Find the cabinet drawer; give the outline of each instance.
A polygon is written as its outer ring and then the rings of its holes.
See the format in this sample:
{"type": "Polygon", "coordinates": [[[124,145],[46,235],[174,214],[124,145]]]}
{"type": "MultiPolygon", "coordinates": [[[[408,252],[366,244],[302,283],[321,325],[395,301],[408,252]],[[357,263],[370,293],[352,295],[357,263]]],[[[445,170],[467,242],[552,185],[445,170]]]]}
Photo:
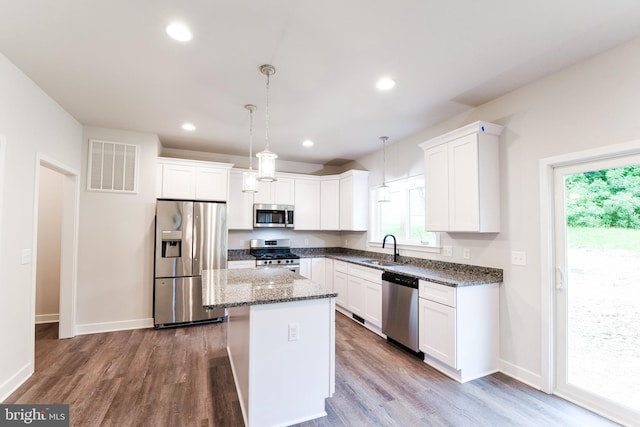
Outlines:
{"type": "Polygon", "coordinates": [[[356,277],[375,283],[380,284],[382,283],[381,275],[382,277],[382,271],[375,269],[354,264],[348,264],[348,275],[356,277]]]}
{"type": "Polygon", "coordinates": [[[346,262],[335,260],[334,263],[334,271],[336,271],[341,272],[346,274],[348,271],[348,265],[346,262]]]}
{"type": "Polygon", "coordinates": [[[455,308],[456,306],[456,288],[423,280],[419,280],[419,296],[426,299],[455,308]]]}

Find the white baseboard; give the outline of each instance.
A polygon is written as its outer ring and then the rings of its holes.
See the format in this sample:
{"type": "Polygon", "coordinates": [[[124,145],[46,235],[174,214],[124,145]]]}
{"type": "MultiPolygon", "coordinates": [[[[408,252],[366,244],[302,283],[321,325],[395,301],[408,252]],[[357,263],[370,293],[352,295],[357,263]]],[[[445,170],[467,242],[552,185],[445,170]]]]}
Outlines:
{"type": "Polygon", "coordinates": [[[98,323],[84,324],[76,325],[76,335],[81,335],[128,330],[150,328],[154,326],[153,318],[148,318],[144,319],[121,321],[98,323]]]}
{"type": "Polygon", "coordinates": [[[53,314],[46,314],[36,315],[35,322],[37,324],[52,323],[59,322],[59,316],[58,312],[53,314]]]}
{"type": "Polygon", "coordinates": [[[502,359],[499,359],[498,363],[500,372],[534,388],[538,390],[541,390],[542,379],[540,374],[537,374],[513,364],[502,359]]]}
{"type": "Polygon", "coordinates": [[[15,373],[15,374],[2,384],[0,386],[0,402],[4,402],[4,400],[8,397],[19,387],[32,375],[34,371],[34,366],[30,363],[28,363],[15,373]]]}

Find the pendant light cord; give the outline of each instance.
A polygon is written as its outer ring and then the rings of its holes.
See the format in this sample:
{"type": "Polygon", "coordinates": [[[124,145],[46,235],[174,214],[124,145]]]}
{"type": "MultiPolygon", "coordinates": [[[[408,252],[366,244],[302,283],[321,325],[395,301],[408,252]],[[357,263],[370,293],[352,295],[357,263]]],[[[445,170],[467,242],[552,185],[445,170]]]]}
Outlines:
{"type": "Polygon", "coordinates": [[[269,151],[269,90],[270,76],[271,72],[267,69],[266,76],[267,80],[266,85],[266,99],[265,122],[265,132],[266,146],[265,151],[269,151]]]}
{"type": "Polygon", "coordinates": [[[249,156],[250,162],[249,167],[250,165],[250,171],[252,171],[253,159],[252,151],[253,137],[253,109],[251,108],[249,109],[250,113],[250,152],[249,156]]]}

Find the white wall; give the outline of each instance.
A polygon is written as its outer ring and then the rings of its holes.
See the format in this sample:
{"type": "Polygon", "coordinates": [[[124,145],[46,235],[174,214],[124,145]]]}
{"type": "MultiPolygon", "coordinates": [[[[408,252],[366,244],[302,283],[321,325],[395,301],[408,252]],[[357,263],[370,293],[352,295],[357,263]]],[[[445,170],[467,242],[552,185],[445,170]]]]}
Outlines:
{"type": "Polygon", "coordinates": [[[21,251],[25,249],[34,250],[34,208],[35,198],[37,153],[41,153],[49,158],[76,170],[80,170],[80,159],[81,125],[50,98],[25,75],[0,53],[0,133],[6,136],[6,160],[2,171],[4,187],[0,192],[3,196],[0,231],[0,310],[0,401],[33,372],[33,318],[35,305],[34,272],[32,264],[21,264],[21,251]]]}
{"type": "MultiPolygon", "coordinates": [[[[539,189],[539,160],[548,157],[623,142],[640,138],[640,82],[640,38],[538,81],[406,139],[389,145],[387,153],[401,152],[396,163],[387,164],[387,178],[406,176],[405,170],[416,171],[423,170],[421,152],[416,144],[480,119],[506,126],[500,141],[502,212],[502,231],[498,234],[480,235],[443,233],[441,243],[454,246],[454,258],[443,258],[438,255],[425,257],[465,263],[461,255],[463,246],[471,249],[471,264],[504,268],[504,282],[500,289],[500,353],[505,371],[533,384],[540,385],[541,361],[540,298],[541,284],[539,189]],[[509,262],[511,250],[526,251],[527,267],[511,266],[509,262]]],[[[369,184],[376,185],[382,160],[379,152],[356,162],[373,171],[369,184]]],[[[356,245],[367,245],[361,238],[356,245]]]]}
{"type": "Polygon", "coordinates": [[[280,229],[257,229],[253,230],[233,230],[229,232],[228,239],[228,249],[249,249],[249,243],[251,239],[291,239],[291,248],[312,248],[339,247],[343,246],[340,232],[321,231],[317,232],[309,231],[300,231],[280,229]]]}
{"type": "Polygon", "coordinates": [[[63,206],[63,192],[64,176],[60,173],[40,165],[38,216],[37,252],[36,281],[36,323],[43,322],[57,321],[59,313],[60,281],[61,242],[63,206]]]}
{"type": "Polygon", "coordinates": [[[156,161],[159,151],[159,140],[157,135],[108,129],[85,127],[83,132],[82,149],[82,188],[80,198],[80,224],[77,311],[78,334],[152,326],[154,224],[156,193],[156,161]],[[113,141],[140,145],[138,193],[132,194],[86,191],[86,178],[88,144],[90,139],[113,141]]]}

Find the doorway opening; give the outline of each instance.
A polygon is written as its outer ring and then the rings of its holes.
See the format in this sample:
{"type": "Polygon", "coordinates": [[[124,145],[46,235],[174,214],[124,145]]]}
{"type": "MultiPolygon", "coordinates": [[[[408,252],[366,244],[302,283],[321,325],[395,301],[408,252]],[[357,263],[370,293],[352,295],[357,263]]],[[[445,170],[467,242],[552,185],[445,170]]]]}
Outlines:
{"type": "Polygon", "coordinates": [[[77,261],[79,197],[79,173],[72,169],[39,153],[37,157],[36,180],[36,187],[34,205],[34,248],[36,252],[35,261],[33,268],[33,319],[36,324],[37,307],[36,305],[38,289],[38,270],[42,269],[47,272],[40,275],[41,280],[43,274],[53,274],[53,283],[59,283],[58,288],[59,303],[58,308],[58,337],[61,339],[75,336],[77,261]],[[59,241],[52,244],[50,248],[40,248],[41,227],[59,227],[59,241]],[[56,197],[55,206],[59,209],[59,213],[46,212],[40,207],[42,193],[46,191],[56,191],[56,197]],[[57,269],[42,265],[39,256],[41,249],[56,253],[53,262],[58,262],[57,269]],[[58,181],[54,190],[40,183],[41,174],[58,181]]]}

